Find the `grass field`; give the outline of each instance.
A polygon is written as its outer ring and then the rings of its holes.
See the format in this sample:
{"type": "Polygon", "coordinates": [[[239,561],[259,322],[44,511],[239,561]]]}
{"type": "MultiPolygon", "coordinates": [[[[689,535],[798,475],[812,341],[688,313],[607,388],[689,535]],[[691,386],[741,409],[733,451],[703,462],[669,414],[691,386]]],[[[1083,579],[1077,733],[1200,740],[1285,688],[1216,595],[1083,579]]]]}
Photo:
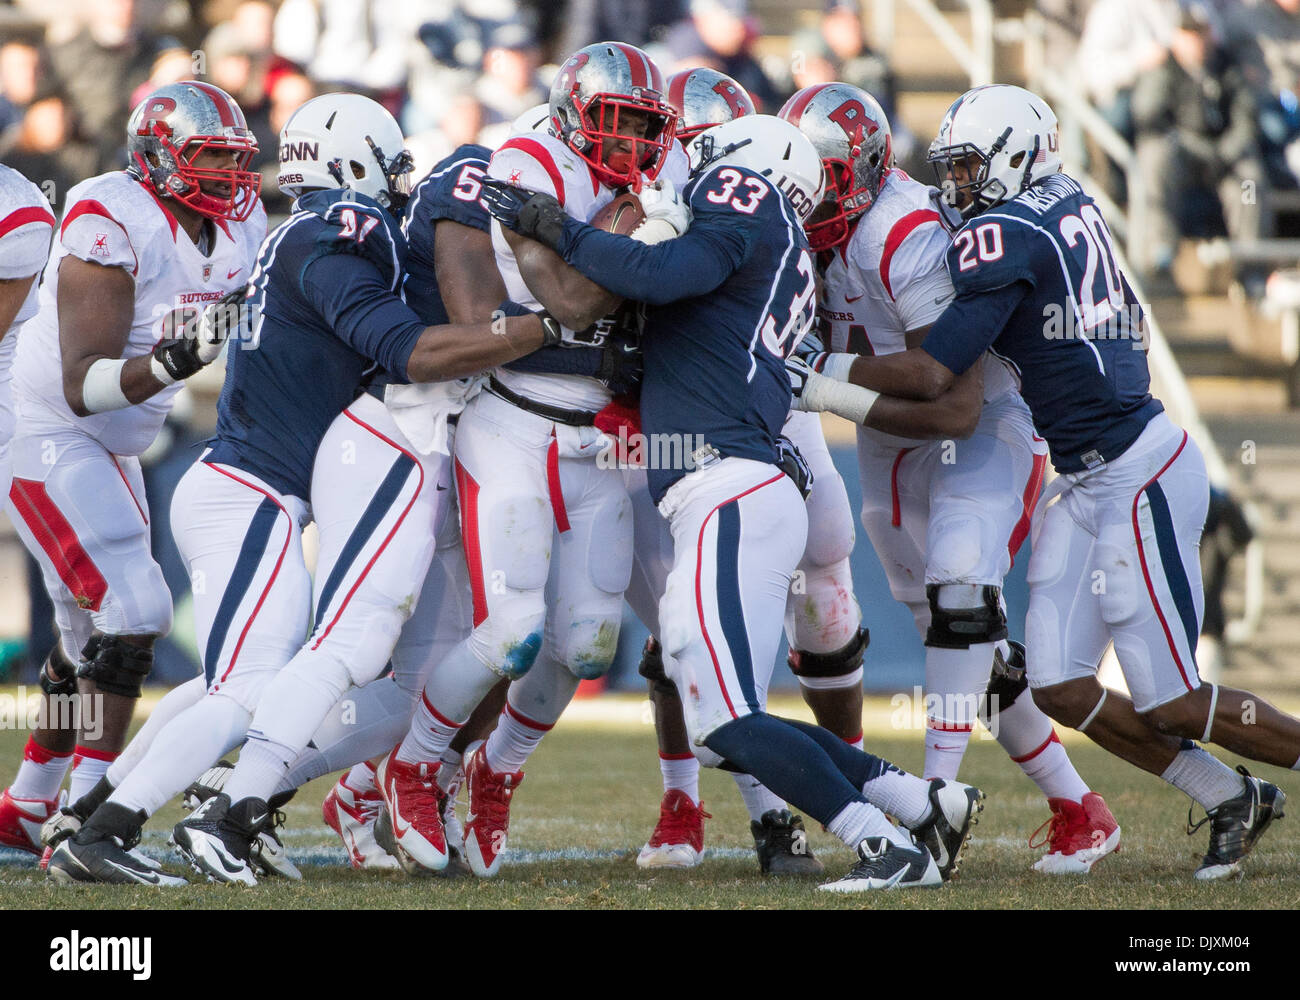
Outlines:
{"type": "MultiPolygon", "coordinates": [[[[729,775],[705,770],[701,795],[713,818],[706,827],[707,858],[699,869],[650,875],[635,868],[634,857],[655,823],[660,789],[654,739],[642,698],[609,696],[575,705],[539,749],[514,800],[509,854],[497,879],[410,879],[398,873],[355,873],[347,867],[339,842],[322,822],[319,807],[331,779],[307,785],[289,805],[286,843],[305,876],[303,883],[267,882],[254,889],[201,884],[173,890],[53,886],[36,870],[29,855],[0,850],[0,907],[22,909],[97,908],[566,908],[1032,909],[1039,908],[1300,909],[1300,776],[1277,768],[1251,766],[1254,773],[1281,784],[1298,815],[1274,825],[1253,853],[1244,879],[1201,885],[1191,875],[1207,842],[1207,827],[1190,838],[1183,833],[1188,801],[1161,782],[1120,763],[1072,733],[1063,736],[1084,778],[1105,796],[1123,829],[1123,848],[1085,878],[1047,878],[1029,870],[1037,854],[1026,846],[1026,838],[1049,814],[1037,792],[992,740],[973,739],[962,776],[989,794],[960,878],[939,890],[844,896],[815,892],[815,882],[764,879],[757,872],[746,814],[729,775]]],[[[866,746],[906,768],[919,770],[922,756],[920,733],[892,728],[890,704],[873,698],[866,713],[866,746]]],[[[146,828],[143,847],[178,872],[186,870],[165,843],[170,827],[184,812],[173,803],[146,828]]],[[[834,839],[809,822],[811,845],[835,878],[848,869],[852,856],[834,839]]],[[[20,754],[26,731],[0,731],[0,777],[7,785],[20,754]]],[[[784,699],[773,704],[774,712],[807,717],[802,704],[784,699]]]]}

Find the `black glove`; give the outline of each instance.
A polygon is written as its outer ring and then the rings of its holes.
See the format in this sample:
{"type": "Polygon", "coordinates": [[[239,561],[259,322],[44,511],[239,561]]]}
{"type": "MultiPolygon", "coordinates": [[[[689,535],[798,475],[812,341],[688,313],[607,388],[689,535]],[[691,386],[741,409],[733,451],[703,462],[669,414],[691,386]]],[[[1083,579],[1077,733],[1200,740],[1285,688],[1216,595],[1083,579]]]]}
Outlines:
{"type": "Polygon", "coordinates": [[[225,343],[240,327],[244,313],[243,306],[247,290],[246,286],[241,286],[211,303],[192,321],[186,325],[180,336],[161,340],[151,352],[174,382],[187,379],[215,360],[225,343]]]}
{"type": "Polygon", "coordinates": [[[493,216],[504,226],[520,235],[533,239],[554,250],[558,250],[563,234],[564,222],[568,217],[559,201],[551,195],[533,192],[491,179],[485,179],[482,183],[481,199],[493,216]]]}
{"type": "Polygon", "coordinates": [[[812,471],[796,446],[787,437],[779,436],[776,440],[776,463],[792,480],[805,500],[809,496],[814,479],[812,471]]]}

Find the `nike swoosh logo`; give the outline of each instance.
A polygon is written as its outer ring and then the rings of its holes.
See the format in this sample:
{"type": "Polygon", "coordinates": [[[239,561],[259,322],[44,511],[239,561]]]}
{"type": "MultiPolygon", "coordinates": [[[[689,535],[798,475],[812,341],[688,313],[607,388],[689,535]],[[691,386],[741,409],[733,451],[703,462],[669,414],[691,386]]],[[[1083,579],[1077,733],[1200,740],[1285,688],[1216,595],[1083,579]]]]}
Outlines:
{"type": "Polygon", "coordinates": [[[130,877],[134,880],[156,885],[161,881],[157,873],[153,872],[144,873],[132,870],[113,861],[105,858],[104,860],[106,864],[130,877]]]}
{"type": "Polygon", "coordinates": [[[940,869],[944,868],[949,863],[949,853],[942,838],[938,838],[939,855],[935,860],[940,869]]]}
{"type": "Polygon", "coordinates": [[[934,299],[934,304],[941,304],[952,299],[954,295],[950,294],[947,294],[934,299]]]}
{"type": "Polygon", "coordinates": [[[951,746],[939,745],[933,745],[933,749],[943,751],[952,751],[964,749],[964,746],[951,746]]]}
{"type": "Polygon", "coordinates": [[[241,268],[236,268],[228,273],[227,280],[231,279],[243,269],[241,268]]]}
{"type": "Polygon", "coordinates": [[[396,836],[400,840],[412,827],[410,823],[402,820],[399,811],[398,795],[394,788],[391,792],[391,803],[390,814],[396,836]]]}
{"type": "Polygon", "coordinates": [[[261,826],[266,819],[268,814],[264,813],[250,819],[250,826],[255,828],[261,826]]]}
{"type": "Polygon", "coordinates": [[[846,294],[844,297],[846,303],[853,303],[857,301],[862,298],[865,293],[860,293],[859,295],[851,297],[846,294]]]}

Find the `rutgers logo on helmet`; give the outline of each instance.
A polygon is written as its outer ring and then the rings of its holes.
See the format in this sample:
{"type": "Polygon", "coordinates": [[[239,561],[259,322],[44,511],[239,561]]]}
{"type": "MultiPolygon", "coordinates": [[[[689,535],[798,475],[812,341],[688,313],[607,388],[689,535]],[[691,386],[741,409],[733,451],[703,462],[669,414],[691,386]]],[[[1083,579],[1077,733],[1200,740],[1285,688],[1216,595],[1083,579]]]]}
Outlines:
{"type": "Polygon", "coordinates": [[[170,198],[209,218],[245,221],[257,206],[261,176],[248,168],[259,147],[236,101],[226,92],[210,84],[186,80],[153,90],[134,110],[127,123],[128,169],[142,181],[148,181],[159,196],[170,198]]]}
{"type": "Polygon", "coordinates": [[[1037,182],[1061,170],[1057,118],[1048,105],[1036,95],[1019,87],[1007,85],[988,85],[968,91],[949,108],[926,158],[934,165],[945,199],[968,219],[1017,196],[1037,182]]]}
{"type": "Polygon", "coordinates": [[[306,102],[293,113],[280,132],[278,187],[295,198],[308,189],[345,187],[369,197],[400,217],[410,192],[413,160],[406,148],[403,133],[392,115],[375,101],[357,94],[327,94],[306,102]]]}
{"type": "Polygon", "coordinates": [[[837,82],[810,86],[796,93],[779,112],[779,116],[798,127],[812,142],[822,160],[826,175],[826,197],[805,229],[811,247],[818,251],[830,249],[848,239],[852,222],[863,214],[874,202],[893,163],[892,139],[890,125],[878,102],[864,90],[845,83],[837,82]]]}
{"type": "Polygon", "coordinates": [[[579,50],[561,67],[552,86],[549,104],[553,131],[590,166],[596,177],[609,188],[639,184],[642,173],[649,180],[657,175],[675,138],[676,115],[664,99],[664,80],[657,66],[640,48],[623,43],[602,41],[579,50]],[[638,134],[644,120],[644,134],[638,134]]]}
{"type": "Polygon", "coordinates": [[[674,74],[667,81],[668,102],[677,112],[676,137],[686,146],[704,130],[740,117],[757,113],[752,99],[739,83],[727,75],[711,68],[700,67],[674,74]]]}

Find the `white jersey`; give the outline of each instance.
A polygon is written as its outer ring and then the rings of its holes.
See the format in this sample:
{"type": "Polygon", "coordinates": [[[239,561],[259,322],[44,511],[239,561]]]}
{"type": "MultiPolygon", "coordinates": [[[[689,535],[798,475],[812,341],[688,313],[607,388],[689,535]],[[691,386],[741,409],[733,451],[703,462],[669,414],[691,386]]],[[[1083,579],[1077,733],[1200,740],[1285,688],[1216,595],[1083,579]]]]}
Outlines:
{"type": "MultiPolygon", "coordinates": [[[[587,164],[560,139],[542,132],[516,134],[493,154],[487,175],[522,188],[554,195],[569,215],[587,223],[614,198],[614,192],[600,182],[587,164]]],[[[519,372],[499,367],[493,373],[498,380],[522,396],[549,404],[592,411],[599,411],[612,398],[609,389],[599,380],[584,376],[519,372]]],[[[543,306],[528,288],[519,271],[517,261],[503,235],[500,223],[493,219],[492,236],[498,267],[511,300],[534,310],[543,306]]],[[[675,142],[661,175],[670,179],[680,189],[685,186],[690,164],[682,144],[675,142]]]]}
{"type": "Polygon", "coordinates": [[[39,313],[26,325],[14,368],[15,395],[24,427],[71,427],[95,439],[114,455],[139,455],[155,438],[182,383],[168,387],[142,403],[82,418],[73,414],[64,397],[57,302],[59,265],[68,254],[89,262],[127,270],[135,281],[135,310],[122,357],[127,359],[148,354],[171,329],[167,317],[180,308],[188,314],[247,282],[268,224],[261,204],[244,223],[218,222],[211,252],[205,256],[150,189],[124,170],[93,177],[72,188],[40,290],[39,313]]]}
{"type": "MultiPolygon", "coordinates": [[[[39,275],[47,260],[55,218],[42,192],[22,175],[0,164],[0,280],[21,279],[39,275]]],[[[8,331],[0,329],[0,444],[9,441],[13,428],[13,408],[11,398],[12,361],[20,327],[37,313],[39,280],[33,282],[8,331]]]]}
{"type": "MultiPolygon", "coordinates": [[[[897,168],[889,174],[872,207],[861,218],[846,244],[836,249],[825,274],[820,316],[829,322],[831,351],[884,355],[906,350],[905,332],[930,326],[945,311],[954,294],[945,259],[952,235],[943,224],[937,190],[914,180],[897,168]]],[[[984,359],[984,396],[986,403],[1019,391],[1015,377],[1005,363],[987,352],[984,359]]],[[[911,447],[927,443],[864,428],[858,434],[883,451],[911,447]]]]}

